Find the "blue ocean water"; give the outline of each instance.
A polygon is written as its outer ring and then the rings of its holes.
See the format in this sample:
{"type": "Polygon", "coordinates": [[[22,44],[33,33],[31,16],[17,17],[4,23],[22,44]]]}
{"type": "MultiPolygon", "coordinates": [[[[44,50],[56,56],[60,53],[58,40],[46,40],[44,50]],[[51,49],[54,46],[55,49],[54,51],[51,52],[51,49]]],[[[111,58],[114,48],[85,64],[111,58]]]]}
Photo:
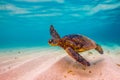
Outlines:
{"type": "Polygon", "coordinates": [[[97,42],[101,44],[106,44],[110,43],[120,45],[120,1],[118,0],[1,0],[0,3],[0,48],[9,47],[22,47],[45,46],[49,46],[48,41],[51,37],[49,33],[49,29],[51,24],[54,25],[55,28],[61,36],[63,36],[69,34],[81,34],[87,36],[97,42]]]}

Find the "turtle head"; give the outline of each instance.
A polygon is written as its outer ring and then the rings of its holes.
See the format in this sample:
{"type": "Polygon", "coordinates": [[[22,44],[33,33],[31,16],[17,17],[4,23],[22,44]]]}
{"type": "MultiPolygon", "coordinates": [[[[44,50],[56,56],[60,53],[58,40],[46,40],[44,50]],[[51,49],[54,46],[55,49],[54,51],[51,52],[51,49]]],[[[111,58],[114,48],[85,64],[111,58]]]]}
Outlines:
{"type": "Polygon", "coordinates": [[[52,46],[58,46],[59,40],[55,39],[51,39],[47,42],[52,46]]]}

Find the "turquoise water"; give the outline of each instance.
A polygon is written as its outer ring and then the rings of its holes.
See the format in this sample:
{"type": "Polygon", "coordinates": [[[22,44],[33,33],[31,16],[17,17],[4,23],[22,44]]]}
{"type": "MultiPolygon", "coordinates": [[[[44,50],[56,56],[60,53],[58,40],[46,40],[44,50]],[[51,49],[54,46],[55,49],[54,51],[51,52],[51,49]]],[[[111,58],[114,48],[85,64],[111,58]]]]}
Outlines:
{"type": "Polygon", "coordinates": [[[55,28],[61,36],[63,36],[69,34],[82,34],[89,37],[90,38],[101,44],[108,44],[108,43],[120,45],[120,1],[118,0],[34,0],[3,0],[1,1],[0,2],[0,48],[9,47],[24,47],[43,46],[49,46],[47,42],[51,37],[49,33],[49,28],[51,24],[53,24],[55,28]]]}

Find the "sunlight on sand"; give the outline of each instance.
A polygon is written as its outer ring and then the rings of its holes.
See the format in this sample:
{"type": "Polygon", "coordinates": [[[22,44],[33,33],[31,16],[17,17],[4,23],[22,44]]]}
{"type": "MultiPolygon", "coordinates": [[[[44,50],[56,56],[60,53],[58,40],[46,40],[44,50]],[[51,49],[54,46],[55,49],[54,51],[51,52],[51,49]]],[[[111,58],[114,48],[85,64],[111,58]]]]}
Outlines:
{"type": "Polygon", "coordinates": [[[119,50],[120,48],[116,50],[110,50],[106,48],[103,48],[107,50],[105,50],[105,54],[101,55],[94,50],[92,50],[85,52],[82,54],[81,55],[91,63],[91,66],[89,67],[85,67],[79,63],[74,60],[69,56],[67,54],[64,50],[60,49],[46,48],[41,49],[37,48],[35,49],[28,49],[12,50],[4,51],[0,52],[0,80],[120,80],[120,52],[119,50]]]}

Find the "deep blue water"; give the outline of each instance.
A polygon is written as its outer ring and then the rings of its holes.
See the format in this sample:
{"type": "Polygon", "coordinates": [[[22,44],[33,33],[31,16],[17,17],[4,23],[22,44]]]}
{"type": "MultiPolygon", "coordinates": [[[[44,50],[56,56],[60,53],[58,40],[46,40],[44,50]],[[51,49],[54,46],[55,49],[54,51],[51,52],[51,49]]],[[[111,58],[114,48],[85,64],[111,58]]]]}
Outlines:
{"type": "Polygon", "coordinates": [[[51,38],[49,32],[49,28],[51,24],[53,24],[55,28],[61,36],[63,36],[69,34],[82,34],[89,37],[90,38],[101,44],[113,43],[116,44],[120,45],[120,1],[118,0],[34,0],[4,0],[0,1],[0,48],[7,47],[13,47],[36,46],[40,46],[45,45],[43,46],[48,46],[47,40],[51,38]]]}

